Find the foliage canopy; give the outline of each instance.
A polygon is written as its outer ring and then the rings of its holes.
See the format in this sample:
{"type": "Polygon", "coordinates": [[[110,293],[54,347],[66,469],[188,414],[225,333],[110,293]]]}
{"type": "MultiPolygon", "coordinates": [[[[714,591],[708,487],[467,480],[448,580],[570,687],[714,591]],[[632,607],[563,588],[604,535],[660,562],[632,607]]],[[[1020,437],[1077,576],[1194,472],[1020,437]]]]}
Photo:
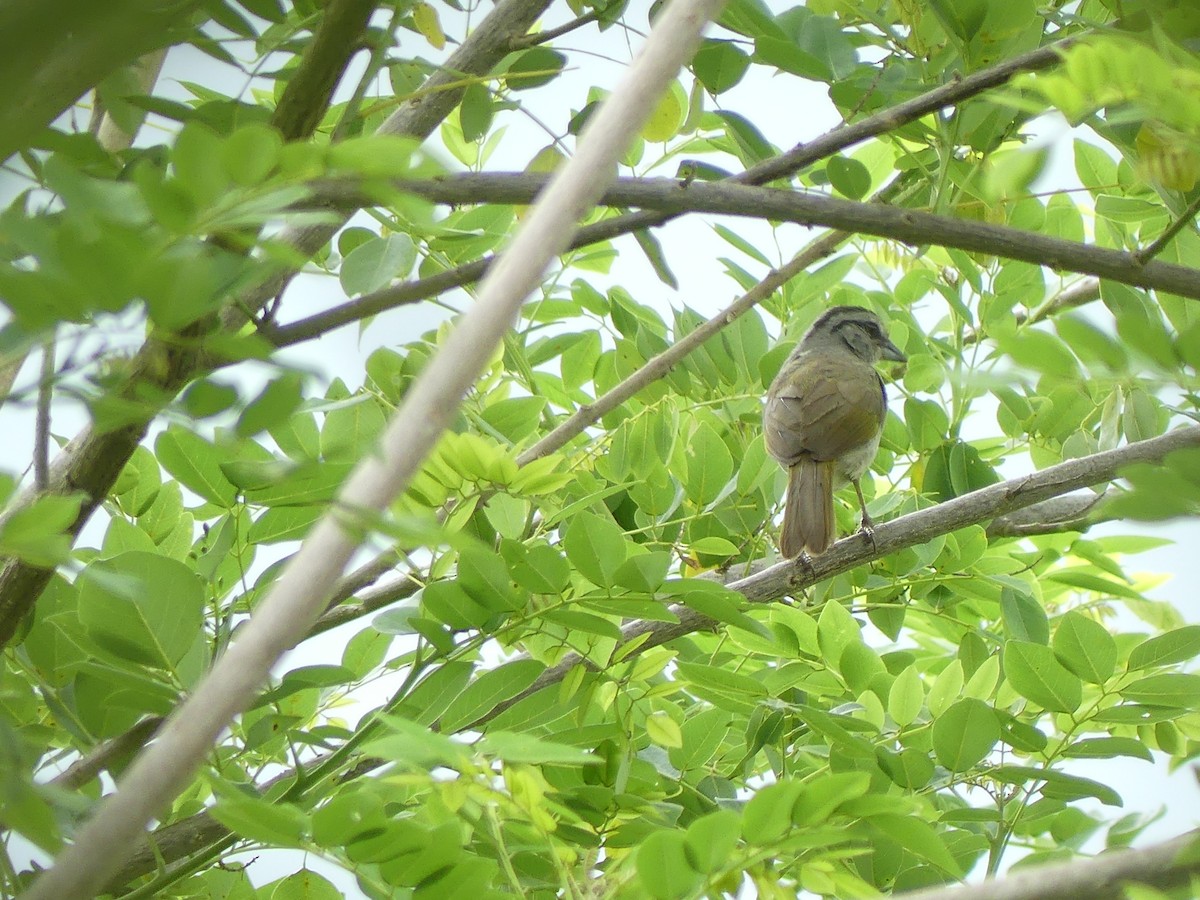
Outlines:
{"type": "MultiPolygon", "coordinates": [[[[230,854],[291,847],[353,875],[365,896],[720,896],[752,883],[759,896],[867,896],[925,887],[1134,842],[1147,823],[1117,785],[1078,775],[1074,760],[1123,759],[1180,767],[1200,751],[1200,627],[1146,593],[1157,580],[1130,573],[1130,558],[1162,542],[1139,534],[1087,535],[1095,521],[1196,515],[1200,497],[1200,406],[1200,239],[1192,220],[1200,200],[1200,12],[1188,1],[813,0],[802,7],[731,0],[623,160],[622,179],[530,301],[413,482],[381,518],[334,511],[363,537],[363,554],[323,618],[226,735],[107,889],[116,897],[338,897],[331,880],[306,866],[270,884],[230,854]],[[891,410],[867,491],[879,541],[847,540],[807,568],[771,564],[784,475],[762,447],[761,395],[796,340],[829,304],[872,306],[911,361],[891,382],[891,410]],[[820,136],[795,106],[774,117],[755,96],[777,86],[824,103],[842,125],[820,136]],[[1075,465],[1028,510],[1021,475],[1075,465]],[[701,297],[670,290],[714,258],[719,274],[701,297]],[[942,527],[904,516],[953,502],[959,518],[942,527]],[[1078,129],[1032,142],[1055,112],[1078,129]],[[1008,477],[1007,500],[970,505],[1008,477]],[[1052,164],[1070,157],[1078,190],[1052,164]]],[[[118,2],[72,56],[39,48],[43,32],[64,41],[80,5],[63,0],[24,14],[0,9],[5,81],[22,101],[0,115],[8,206],[0,216],[0,281],[10,388],[25,356],[44,360],[3,401],[35,437],[33,473],[20,493],[22,461],[3,474],[0,592],[0,820],[7,832],[0,883],[13,896],[53,857],[231,640],[439,348],[478,279],[613,84],[591,72],[601,57],[623,64],[656,12],[642,4],[504,0],[492,8],[423,2],[208,0],[163,21],[118,2]],[[321,375],[316,341],[349,324],[381,345],[321,375]],[[84,409],[89,423],[51,464],[54,416],[84,409]],[[156,80],[161,53],[205,62],[192,80],[156,80]],[[518,158],[522,177],[501,177],[488,162],[518,158]]],[[[1141,880],[1167,889],[1179,873],[1159,867],[1141,880]]],[[[843,534],[856,527],[854,502],[838,504],[843,534]]]]}

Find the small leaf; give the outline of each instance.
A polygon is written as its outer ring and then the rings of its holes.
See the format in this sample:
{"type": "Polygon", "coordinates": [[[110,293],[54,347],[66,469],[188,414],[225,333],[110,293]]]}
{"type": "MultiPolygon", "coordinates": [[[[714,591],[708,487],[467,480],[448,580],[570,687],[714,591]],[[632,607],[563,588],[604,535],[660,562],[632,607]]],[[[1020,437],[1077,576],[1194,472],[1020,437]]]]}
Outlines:
{"type": "Polygon", "coordinates": [[[1057,657],[1068,669],[1088,683],[1102,684],[1114,674],[1118,653],[1116,643],[1111,634],[1099,623],[1077,611],[1068,611],[1059,622],[1054,636],[1053,649],[1057,657]]]}
{"type": "Polygon", "coordinates": [[[1082,685],[1079,678],[1061,665],[1050,648],[1041,644],[1010,640],[1004,645],[1003,666],[1006,679],[1020,695],[1049,710],[1064,712],[1075,712],[1082,700],[1082,685]]]}
{"type": "Polygon", "coordinates": [[[954,704],[934,721],[932,735],[934,751],[939,762],[954,773],[968,771],[988,755],[1000,738],[1000,729],[994,710],[978,699],[964,699],[954,704]]]}
{"type": "Polygon", "coordinates": [[[1200,654],[1200,625],[1187,625],[1151,638],[1136,646],[1130,654],[1127,666],[1129,671],[1174,664],[1188,661],[1200,654]]]}

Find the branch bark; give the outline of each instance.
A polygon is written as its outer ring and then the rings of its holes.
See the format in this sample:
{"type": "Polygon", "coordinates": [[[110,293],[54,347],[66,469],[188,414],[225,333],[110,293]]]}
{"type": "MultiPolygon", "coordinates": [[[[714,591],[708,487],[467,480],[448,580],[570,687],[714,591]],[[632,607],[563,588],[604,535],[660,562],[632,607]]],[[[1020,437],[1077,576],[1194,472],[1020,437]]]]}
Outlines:
{"type": "Polygon", "coordinates": [[[1200,831],[1194,831],[1143,849],[1125,849],[1063,863],[1041,865],[1011,873],[1004,877],[979,884],[910,892],[899,895],[905,900],[1117,900],[1126,896],[1125,885],[1133,883],[1165,890],[1184,885],[1200,873],[1200,831]]]}
{"type": "MultiPolygon", "coordinates": [[[[1123,468],[1137,462],[1160,462],[1169,452],[1200,446],[1200,426],[1185,426],[1161,436],[1053,466],[1036,473],[997,484],[875,526],[873,542],[859,534],[843,538],[807,565],[799,561],[784,561],[726,585],[753,603],[769,602],[796,593],[826,579],[873,560],[974,524],[984,522],[1083,488],[1113,480],[1123,468]]],[[[613,652],[635,640],[640,652],[694,632],[715,629],[720,623],[678,603],[670,608],[679,622],[635,622],[622,628],[622,638],[613,652]]],[[[526,690],[493,708],[463,730],[477,730],[522,699],[560,682],[575,667],[586,662],[578,654],[571,654],[543,672],[526,690]]]]}
{"type": "MultiPolygon", "coordinates": [[[[673,178],[621,178],[603,195],[603,202],[612,206],[633,206],[673,214],[704,212],[820,226],[895,240],[910,245],[932,244],[995,255],[1060,270],[1092,275],[1138,287],[1169,292],[1200,300],[1200,270],[1154,260],[1142,261],[1136,253],[1106,249],[1017,229],[897,207],[847,201],[818,194],[718,182],[696,182],[685,185],[673,178]]],[[[532,173],[470,173],[430,181],[405,183],[401,187],[432,201],[459,205],[483,202],[526,204],[544,188],[547,177],[532,173]]],[[[348,205],[356,205],[352,190],[348,205]]]]}

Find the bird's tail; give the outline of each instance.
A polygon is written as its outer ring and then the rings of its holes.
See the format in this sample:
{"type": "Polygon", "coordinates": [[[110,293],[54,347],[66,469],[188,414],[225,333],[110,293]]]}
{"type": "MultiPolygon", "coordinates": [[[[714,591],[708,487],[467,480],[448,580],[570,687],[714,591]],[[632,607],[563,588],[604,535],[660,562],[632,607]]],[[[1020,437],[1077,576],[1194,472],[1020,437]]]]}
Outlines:
{"type": "Polygon", "coordinates": [[[781,555],[791,559],[805,549],[813,556],[824,552],[835,539],[835,522],[832,499],[833,464],[829,462],[818,462],[808,459],[803,459],[789,469],[789,479],[780,544],[781,555]]]}

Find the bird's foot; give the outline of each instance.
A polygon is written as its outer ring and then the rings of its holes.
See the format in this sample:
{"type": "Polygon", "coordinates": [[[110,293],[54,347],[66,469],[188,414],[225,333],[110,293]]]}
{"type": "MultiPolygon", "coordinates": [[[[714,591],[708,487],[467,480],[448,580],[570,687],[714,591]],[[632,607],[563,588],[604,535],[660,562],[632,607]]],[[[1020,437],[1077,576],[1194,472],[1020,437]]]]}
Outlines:
{"type": "Polygon", "coordinates": [[[873,552],[878,553],[879,549],[875,536],[875,531],[874,524],[870,517],[864,512],[860,532],[870,542],[873,552]]]}

